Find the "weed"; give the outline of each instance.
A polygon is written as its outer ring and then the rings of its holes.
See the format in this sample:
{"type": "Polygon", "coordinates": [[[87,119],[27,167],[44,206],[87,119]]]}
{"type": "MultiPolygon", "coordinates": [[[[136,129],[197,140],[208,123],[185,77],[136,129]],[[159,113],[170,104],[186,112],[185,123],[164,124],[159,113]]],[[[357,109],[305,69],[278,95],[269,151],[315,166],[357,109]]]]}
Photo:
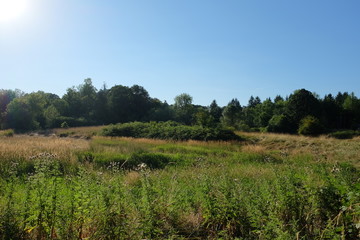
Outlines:
{"type": "Polygon", "coordinates": [[[358,144],[355,140],[339,140],[322,137],[315,138],[256,133],[249,133],[248,142],[201,142],[197,141],[179,142],[149,139],[95,137],[88,141],[81,139],[16,135],[12,138],[2,138],[0,144],[0,239],[356,239],[360,237],[360,174],[356,164],[358,160],[358,144]]]}

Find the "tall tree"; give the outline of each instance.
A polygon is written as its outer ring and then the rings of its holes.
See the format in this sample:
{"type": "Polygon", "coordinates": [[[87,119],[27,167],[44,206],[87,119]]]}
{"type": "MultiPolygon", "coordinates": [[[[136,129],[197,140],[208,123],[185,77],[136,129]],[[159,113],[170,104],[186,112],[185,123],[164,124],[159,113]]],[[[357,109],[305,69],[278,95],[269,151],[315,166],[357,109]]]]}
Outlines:
{"type": "Polygon", "coordinates": [[[78,90],[80,97],[81,113],[81,117],[85,117],[89,121],[94,118],[94,113],[96,98],[97,93],[97,89],[93,86],[91,78],[84,79],[84,83],[78,86],[78,90]]]}
{"type": "Polygon", "coordinates": [[[77,118],[81,117],[83,114],[82,102],[80,93],[79,92],[75,87],[71,87],[73,88],[68,88],[66,94],[65,93],[62,99],[67,103],[68,108],[65,114],[65,115],[70,117],[77,118]]]}
{"type": "Polygon", "coordinates": [[[6,113],[7,121],[7,126],[11,128],[22,130],[32,130],[46,127],[46,118],[44,114],[46,108],[48,108],[55,99],[58,99],[57,95],[53,94],[45,93],[41,91],[31,93],[15,99],[8,105],[6,113]]]}
{"type": "Polygon", "coordinates": [[[343,108],[346,114],[346,116],[348,119],[348,123],[349,123],[348,127],[350,127],[356,129],[360,128],[360,99],[357,98],[354,93],[349,94],[344,101],[343,106],[343,108]]]}
{"type": "Polygon", "coordinates": [[[209,108],[209,112],[213,119],[215,123],[219,123],[222,115],[222,108],[218,106],[217,102],[215,101],[217,100],[213,100],[210,105],[209,108]]]}
{"type": "Polygon", "coordinates": [[[193,119],[192,119],[194,112],[194,105],[193,107],[192,102],[193,98],[188,94],[186,92],[175,97],[174,100],[175,101],[174,106],[176,120],[185,124],[191,124],[193,119]]]}
{"type": "Polygon", "coordinates": [[[131,120],[131,104],[130,106],[132,92],[131,91],[128,87],[120,85],[116,85],[110,89],[108,95],[109,106],[109,110],[111,113],[111,122],[114,123],[120,123],[127,122],[131,120]]]}
{"type": "Polygon", "coordinates": [[[109,105],[109,98],[108,100],[109,90],[105,88],[107,87],[104,84],[103,88],[98,91],[96,95],[96,100],[94,105],[95,121],[99,124],[107,124],[111,122],[110,116],[109,105]]]}
{"type": "Polygon", "coordinates": [[[239,101],[235,98],[236,99],[232,99],[225,108],[224,107],[222,121],[224,125],[231,127],[237,128],[237,124],[238,125],[241,118],[242,110],[242,108],[239,101]]]}
{"type": "Polygon", "coordinates": [[[10,128],[22,131],[34,130],[40,127],[38,121],[37,123],[35,115],[26,99],[22,98],[17,98],[10,102],[7,108],[6,117],[5,128],[10,128]]]}
{"type": "Polygon", "coordinates": [[[148,114],[148,113],[151,108],[151,99],[148,93],[145,89],[144,87],[138,85],[134,85],[130,88],[131,94],[131,103],[130,101],[132,112],[131,110],[132,115],[132,119],[137,120],[144,120],[148,114]]]}
{"type": "Polygon", "coordinates": [[[5,90],[1,89],[0,92],[0,129],[3,128],[4,128],[5,120],[6,120],[5,117],[8,104],[16,98],[21,96],[22,94],[20,90],[14,90],[16,91],[10,90],[5,90]]]}
{"type": "Polygon", "coordinates": [[[174,118],[175,112],[174,114],[174,109],[170,107],[168,103],[165,100],[163,104],[159,99],[154,98],[156,99],[151,99],[151,108],[148,115],[148,120],[153,121],[163,121],[174,120],[175,116],[174,118]]]}
{"type": "Polygon", "coordinates": [[[259,104],[261,104],[261,101],[259,97],[258,96],[254,98],[255,97],[251,96],[248,102],[248,107],[253,108],[251,107],[255,107],[259,104]]]}
{"type": "Polygon", "coordinates": [[[342,111],[341,107],[337,104],[335,98],[331,95],[333,94],[327,94],[329,95],[325,95],[324,99],[321,102],[321,109],[322,109],[320,118],[325,127],[330,128],[330,129],[341,128],[342,122],[341,118],[342,112],[342,111]]]}
{"type": "Polygon", "coordinates": [[[296,132],[298,128],[301,119],[305,118],[307,116],[313,116],[319,118],[320,112],[320,103],[318,99],[310,92],[304,89],[299,89],[301,90],[296,90],[289,98],[287,106],[287,110],[286,114],[288,114],[292,124],[292,131],[296,132]]]}
{"type": "Polygon", "coordinates": [[[255,108],[256,110],[256,112],[255,123],[257,127],[265,127],[268,125],[269,121],[272,117],[274,114],[275,105],[268,97],[263,103],[259,104],[257,104],[255,108]]]}

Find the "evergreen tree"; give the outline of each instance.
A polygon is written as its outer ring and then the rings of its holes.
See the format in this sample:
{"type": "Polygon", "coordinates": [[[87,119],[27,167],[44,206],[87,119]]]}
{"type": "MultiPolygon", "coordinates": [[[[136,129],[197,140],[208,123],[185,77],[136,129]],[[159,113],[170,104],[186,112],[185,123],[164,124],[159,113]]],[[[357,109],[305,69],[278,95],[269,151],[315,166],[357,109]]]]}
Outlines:
{"type": "Polygon", "coordinates": [[[236,99],[232,99],[224,109],[223,112],[222,121],[225,126],[227,126],[237,128],[238,125],[241,119],[242,109],[242,108],[239,101],[235,98],[236,99]]]}
{"type": "Polygon", "coordinates": [[[213,119],[215,123],[219,123],[220,121],[220,119],[222,115],[222,111],[221,107],[219,107],[216,101],[217,100],[213,100],[210,105],[209,107],[209,111],[210,115],[213,119]]]}

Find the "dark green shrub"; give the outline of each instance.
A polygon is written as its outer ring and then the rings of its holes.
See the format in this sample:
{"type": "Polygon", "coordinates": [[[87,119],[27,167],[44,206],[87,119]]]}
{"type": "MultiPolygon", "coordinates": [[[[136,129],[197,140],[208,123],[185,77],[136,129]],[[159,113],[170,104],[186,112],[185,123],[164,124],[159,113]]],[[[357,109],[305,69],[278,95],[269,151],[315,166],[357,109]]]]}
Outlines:
{"type": "Polygon", "coordinates": [[[95,122],[91,120],[83,118],[79,118],[69,117],[59,116],[61,117],[55,118],[53,122],[49,127],[51,128],[55,128],[62,127],[62,125],[65,121],[69,127],[75,127],[86,126],[90,126],[95,125],[95,122]]]}
{"type": "Polygon", "coordinates": [[[110,125],[102,130],[102,135],[107,136],[119,136],[123,137],[146,138],[162,139],[184,141],[189,140],[212,141],[223,140],[221,141],[234,140],[240,140],[242,139],[232,131],[226,129],[220,128],[206,128],[199,126],[188,126],[170,121],[168,122],[164,122],[154,123],[156,122],[144,123],[136,122],[113,125],[110,125]]]}
{"type": "Polygon", "coordinates": [[[324,132],[324,128],[320,122],[316,117],[312,116],[307,116],[300,121],[300,125],[298,131],[299,134],[304,135],[318,135],[324,132]]]}
{"type": "Polygon", "coordinates": [[[59,137],[68,137],[69,135],[69,133],[61,133],[60,132],[59,137]]]}
{"type": "Polygon", "coordinates": [[[135,153],[130,156],[130,157],[126,163],[124,164],[126,168],[135,168],[139,166],[140,164],[144,163],[148,167],[152,169],[159,169],[163,168],[171,161],[170,157],[163,154],[153,153],[135,153]]]}
{"type": "Polygon", "coordinates": [[[328,136],[331,137],[338,139],[352,139],[354,137],[359,135],[359,132],[357,131],[349,130],[346,130],[342,131],[337,131],[329,134],[328,136]]]}
{"type": "Polygon", "coordinates": [[[160,169],[165,167],[168,163],[177,161],[166,155],[155,153],[146,153],[142,152],[138,153],[134,153],[129,156],[123,154],[109,153],[105,152],[101,153],[85,152],[81,152],[77,154],[78,162],[85,163],[92,163],[98,167],[103,167],[110,170],[131,169],[138,169],[139,165],[144,164],[151,169],[160,169]]]}
{"type": "Polygon", "coordinates": [[[270,119],[267,127],[267,131],[269,132],[284,133],[291,132],[291,124],[289,119],[286,115],[282,114],[280,115],[275,115],[270,119]]]}
{"type": "Polygon", "coordinates": [[[67,122],[65,121],[61,123],[61,128],[69,128],[69,126],[67,122]]]}

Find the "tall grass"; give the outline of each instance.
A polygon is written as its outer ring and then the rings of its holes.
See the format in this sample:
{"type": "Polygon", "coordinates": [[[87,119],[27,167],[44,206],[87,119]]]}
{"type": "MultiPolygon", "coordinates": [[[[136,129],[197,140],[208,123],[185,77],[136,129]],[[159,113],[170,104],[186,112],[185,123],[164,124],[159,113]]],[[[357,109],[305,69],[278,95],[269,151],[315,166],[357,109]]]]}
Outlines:
{"type": "MultiPolygon", "coordinates": [[[[336,161],[319,161],[318,156],[311,151],[306,151],[316,140],[309,138],[290,138],[297,141],[294,145],[301,143],[305,145],[303,151],[298,151],[294,148],[276,148],[268,138],[278,139],[277,144],[292,142],[286,136],[252,135],[253,140],[245,143],[213,142],[174,142],[140,139],[95,137],[89,141],[71,138],[19,137],[1,139],[0,145],[3,165],[0,176],[0,239],[7,239],[355,239],[360,237],[360,177],[359,170],[341,158],[336,161]],[[17,158],[33,166],[27,170],[21,167],[17,158]]],[[[322,151],[335,148],[326,143],[318,143],[322,151]]],[[[342,142],[336,142],[340,148],[342,142]]],[[[347,154],[339,150],[339,154],[347,154]]]]}

